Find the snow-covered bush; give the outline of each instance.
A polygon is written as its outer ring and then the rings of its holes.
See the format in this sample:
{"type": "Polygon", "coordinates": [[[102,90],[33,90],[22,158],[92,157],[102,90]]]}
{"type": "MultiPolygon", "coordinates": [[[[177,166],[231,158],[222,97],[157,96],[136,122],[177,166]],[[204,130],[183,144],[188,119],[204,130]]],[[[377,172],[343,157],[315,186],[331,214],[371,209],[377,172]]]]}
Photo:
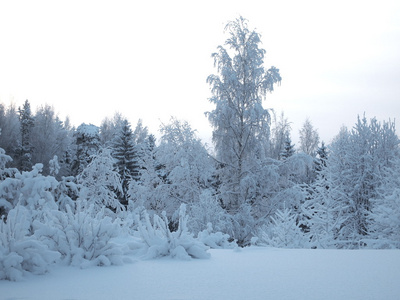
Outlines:
{"type": "MultiPolygon", "coordinates": [[[[0,180],[4,180],[6,178],[11,176],[12,170],[6,168],[7,163],[11,162],[12,160],[12,158],[8,155],[6,155],[6,153],[4,149],[0,148],[0,180]]],[[[1,131],[0,133],[1,135],[1,131]]]]}
{"type": "Polygon", "coordinates": [[[60,253],[49,249],[45,244],[38,240],[31,234],[32,216],[28,209],[19,205],[17,207],[9,211],[6,221],[0,220],[0,279],[6,279],[15,281],[21,279],[26,272],[30,272],[36,274],[42,274],[47,272],[50,265],[57,261],[60,257],[60,253]]]}
{"type": "Polygon", "coordinates": [[[214,232],[211,222],[207,224],[207,229],[204,230],[198,233],[198,239],[207,246],[213,249],[220,249],[233,248],[237,247],[237,246],[236,242],[230,242],[230,236],[221,232],[214,232]]]}
{"type": "Polygon", "coordinates": [[[183,203],[180,207],[179,218],[179,223],[177,231],[171,232],[168,226],[168,220],[164,211],[161,217],[154,215],[153,218],[153,224],[151,223],[150,218],[147,212],[144,212],[143,216],[144,220],[142,220],[137,216],[138,229],[141,237],[147,248],[146,258],[150,259],[159,257],[168,256],[179,259],[202,258],[209,258],[208,247],[198,240],[197,240],[188,232],[187,223],[186,207],[183,203]]]}
{"type": "Polygon", "coordinates": [[[42,173],[43,168],[43,164],[38,163],[32,167],[32,171],[28,172],[22,172],[22,174],[17,174],[17,179],[19,179],[22,183],[18,200],[19,204],[26,207],[32,211],[30,212],[35,212],[40,213],[49,209],[58,209],[54,199],[53,191],[57,188],[58,182],[54,177],[50,176],[43,176],[42,173]]]}
{"type": "Polygon", "coordinates": [[[282,210],[277,210],[275,216],[271,217],[272,223],[268,225],[264,225],[260,230],[258,243],[280,248],[302,248],[306,243],[306,238],[304,234],[299,226],[296,221],[297,217],[290,209],[286,208],[282,210]]]}
{"type": "Polygon", "coordinates": [[[257,223],[252,213],[252,206],[246,203],[241,205],[236,213],[232,217],[232,223],[231,227],[228,232],[231,236],[236,241],[238,245],[242,247],[250,245],[251,239],[256,229],[257,223]]]}
{"type": "Polygon", "coordinates": [[[193,203],[194,204],[190,206],[188,214],[190,215],[188,225],[190,231],[196,235],[198,233],[208,228],[208,223],[211,223],[214,230],[216,231],[227,232],[231,226],[232,222],[231,217],[221,206],[218,202],[217,197],[212,195],[210,190],[206,189],[201,193],[198,201],[193,203]]]}
{"type": "Polygon", "coordinates": [[[112,221],[111,217],[105,215],[104,209],[96,213],[92,205],[82,210],[78,200],[76,212],[68,206],[66,212],[54,211],[47,214],[48,219],[46,223],[35,222],[36,235],[50,247],[60,252],[65,263],[83,268],[96,265],[97,266],[122,265],[124,261],[124,255],[123,246],[117,244],[113,242],[114,238],[118,237],[120,231],[118,219],[112,221]]]}
{"type": "Polygon", "coordinates": [[[72,208],[76,207],[75,206],[75,199],[76,201],[79,195],[79,186],[75,181],[75,177],[71,176],[64,177],[64,175],[59,182],[57,187],[54,193],[55,193],[56,202],[60,211],[66,211],[66,207],[69,206],[72,208]]]}
{"type": "Polygon", "coordinates": [[[55,178],[51,176],[42,176],[43,164],[37,164],[32,167],[32,171],[19,173],[17,171],[12,178],[7,178],[0,182],[0,206],[3,206],[7,211],[18,205],[27,207],[35,217],[40,217],[41,214],[48,209],[57,209],[53,194],[58,184],[55,178]]]}

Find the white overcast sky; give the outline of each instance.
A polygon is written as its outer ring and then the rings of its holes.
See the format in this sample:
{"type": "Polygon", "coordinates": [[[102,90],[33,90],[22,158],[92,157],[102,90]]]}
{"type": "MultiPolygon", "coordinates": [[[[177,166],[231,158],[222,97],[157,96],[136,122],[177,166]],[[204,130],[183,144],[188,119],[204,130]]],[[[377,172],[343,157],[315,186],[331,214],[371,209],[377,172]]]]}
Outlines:
{"type": "Polygon", "coordinates": [[[43,104],[51,104],[62,119],[68,115],[75,127],[84,122],[99,125],[105,117],[112,117],[116,111],[121,112],[134,126],[140,117],[155,135],[162,121],[167,123],[171,115],[188,121],[205,141],[211,136],[211,129],[203,112],[213,109],[208,100],[211,94],[206,81],[207,76],[216,72],[210,54],[227,39],[223,32],[225,23],[241,15],[249,20],[249,27],[254,28],[262,35],[262,46],[266,51],[265,67],[274,66],[280,69],[283,80],[273,93],[268,95],[264,106],[284,113],[292,124],[294,141],[297,142],[298,131],[307,116],[318,130],[322,139],[328,143],[344,124],[350,128],[356,121],[357,115],[365,113],[368,118],[375,116],[380,120],[396,119],[398,131],[400,115],[400,1],[294,1],[216,1],[36,1],[0,1],[0,102],[7,105],[12,101],[19,107],[27,98],[34,108],[43,104]]]}

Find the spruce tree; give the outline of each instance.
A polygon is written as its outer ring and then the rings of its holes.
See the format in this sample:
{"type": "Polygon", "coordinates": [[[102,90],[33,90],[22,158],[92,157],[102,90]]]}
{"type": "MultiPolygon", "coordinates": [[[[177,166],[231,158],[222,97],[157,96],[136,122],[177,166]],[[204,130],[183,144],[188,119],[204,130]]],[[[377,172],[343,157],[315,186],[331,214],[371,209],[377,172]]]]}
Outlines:
{"type": "Polygon", "coordinates": [[[28,100],[26,100],[22,108],[20,106],[18,110],[20,125],[20,136],[21,138],[17,153],[17,159],[18,163],[17,167],[18,167],[20,171],[27,171],[31,170],[32,166],[32,154],[33,148],[31,142],[31,132],[34,125],[34,119],[32,115],[31,110],[30,104],[28,100]]]}
{"type": "Polygon", "coordinates": [[[314,164],[316,172],[321,172],[323,168],[325,168],[327,165],[328,153],[327,147],[326,147],[324,142],[322,141],[321,145],[317,150],[317,156],[314,161],[314,164]]]}
{"type": "Polygon", "coordinates": [[[283,161],[287,159],[292,156],[295,152],[294,147],[295,146],[292,142],[289,134],[287,132],[286,137],[284,143],[284,147],[282,151],[280,156],[283,161]]]}
{"type": "Polygon", "coordinates": [[[130,123],[126,119],[122,121],[121,126],[114,139],[112,145],[112,155],[115,160],[116,167],[121,178],[122,186],[122,192],[118,195],[120,199],[121,204],[126,205],[128,204],[128,198],[127,193],[129,186],[130,181],[133,180],[137,181],[139,178],[139,167],[137,153],[133,139],[133,134],[130,123]]]}

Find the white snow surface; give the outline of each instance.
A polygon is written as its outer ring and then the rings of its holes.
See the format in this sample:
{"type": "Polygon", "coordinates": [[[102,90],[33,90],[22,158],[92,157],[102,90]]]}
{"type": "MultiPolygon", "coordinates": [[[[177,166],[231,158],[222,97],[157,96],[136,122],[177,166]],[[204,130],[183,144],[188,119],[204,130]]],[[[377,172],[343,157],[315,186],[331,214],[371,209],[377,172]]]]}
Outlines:
{"type": "Polygon", "coordinates": [[[60,299],[77,299],[81,300],[96,299],[158,299],[174,300],[197,299],[298,299],[363,299],[400,299],[400,250],[335,250],[285,249],[250,247],[239,251],[231,249],[210,249],[211,259],[195,259],[182,261],[170,258],[143,260],[121,266],[82,268],[58,266],[45,275],[28,275],[20,282],[0,281],[0,299],[6,300],[29,299],[51,300],[60,299]]]}

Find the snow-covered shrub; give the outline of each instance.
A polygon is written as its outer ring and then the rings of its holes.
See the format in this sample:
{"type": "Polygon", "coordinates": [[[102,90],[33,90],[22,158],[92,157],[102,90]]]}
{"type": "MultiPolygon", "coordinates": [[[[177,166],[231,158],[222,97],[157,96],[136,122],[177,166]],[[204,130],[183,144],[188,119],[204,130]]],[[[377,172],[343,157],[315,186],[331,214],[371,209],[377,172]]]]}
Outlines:
{"type": "Polygon", "coordinates": [[[198,240],[197,240],[188,232],[187,223],[186,207],[183,203],[180,207],[179,218],[179,223],[177,231],[171,232],[168,226],[168,220],[164,211],[161,217],[154,215],[153,218],[153,224],[151,223],[150,218],[147,212],[144,212],[143,221],[137,215],[138,230],[147,248],[146,258],[154,258],[166,256],[170,256],[179,259],[202,258],[209,258],[208,247],[198,240]]]}
{"type": "Polygon", "coordinates": [[[2,214],[5,214],[15,206],[19,197],[19,191],[21,187],[21,181],[15,178],[7,178],[1,181],[0,182],[0,212],[2,212],[2,214]]]}
{"type": "MultiPolygon", "coordinates": [[[[6,155],[6,153],[4,149],[0,148],[0,180],[4,180],[6,178],[11,176],[12,170],[6,168],[7,163],[11,162],[12,160],[12,158],[8,155],[6,155]]],[[[1,131],[0,133],[1,135],[1,131]]]]}
{"type": "Polygon", "coordinates": [[[66,207],[69,206],[72,208],[76,207],[75,206],[75,199],[76,201],[79,195],[79,186],[75,181],[75,177],[71,176],[64,177],[64,175],[59,182],[57,187],[55,191],[55,194],[56,202],[60,210],[65,212],[66,211],[66,207]]]}
{"type": "Polygon", "coordinates": [[[59,173],[60,167],[58,160],[58,156],[56,155],[54,155],[53,160],[52,158],[49,162],[49,171],[50,175],[54,176],[54,177],[59,173]]]}
{"type": "Polygon", "coordinates": [[[32,211],[30,212],[35,212],[39,213],[48,209],[58,209],[54,199],[53,191],[57,188],[58,182],[54,177],[50,176],[44,176],[41,174],[43,169],[43,164],[38,163],[32,167],[32,171],[28,172],[22,172],[22,174],[18,174],[17,178],[21,181],[22,185],[20,191],[19,200],[19,204],[26,207],[32,211]]]}
{"type": "Polygon", "coordinates": [[[45,244],[38,240],[30,231],[32,224],[32,216],[26,207],[19,206],[9,211],[6,221],[0,220],[0,279],[6,279],[15,281],[21,279],[25,272],[30,272],[36,274],[42,274],[47,272],[50,265],[57,261],[60,256],[59,252],[50,250],[45,244]]]}
{"type": "Polygon", "coordinates": [[[68,205],[66,208],[66,213],[58,211],[53,211],[47,214],[48,219],[46,223],[35,222],[36,235],[50,247],[60,252],[65,263],[84,268],[95,265],[98,266],[121,265],[124,261],[124,255],[123,246],[117,244],[113,242],[114,238],[118,237],[120,228],[118,219],[112,221],[111,217],[105,215],[104,209],[96,213],[92,205],[83,211],[78,200],[76,211],[73,211],[68,205]]]}
{"type": "Polygon", "coordinates": [[[271,217],[272,223],[268,225],[264,225],[260,230],[258,243],[275,247],[284,248],[301,248],[305,246],[306,240],[305,236],[301,229],[297,223],[297,217],[289,208],[285,208],[282,210],[277,210],[275,216],[271,217]]]}
{"type": "Polygon", "coordinates": [[[221,206],[218,202],[217,198],[211,194],[211,190],[204,190],[200,195],[199,200],[191,205],[189,211],[189,220],[188,225],[189,229],[192,233],[196,234],[208,228],[208,223],[211,223],[215,231],[227,232],[231,225],[231,217],[221,206]]]}
{"type": "Polygon", "coordinates": [[[256,229],[256,221],[252,213],[252,207],[248,204],[242,204],[237,212],[232,217],[232,224],[229,232],[231,237],[235,239],[238,245],[242,247],[249,245],[254,233],[256,229]]]}
{"type": "Polygon", "coordinates": [[[14,173],[14,178],[7,178],[0,182],[0,206],[2,206],[8,210],[18,205],[24,206],[28,208],[34,216],[35,218],[39,218],[43,211],[50,209],[56,209],[57,207],[53,195],[58,183],[54,177],[50,176],[44,176],[41,174],[43,169],[43,164],[37,164],[32,167],[32,171],[19,173],[19,172],[14,173]]]}
{"type": "Polygon", "coordinates": [[[214,232],[211,222],[207,224],[207,229],[204,230],[198,233],[198,239],[207,246],[213,249],[219,249],[234,248],[238,245],[234,242],[230,242],[230,236],[221,232],[214,232]]]}

